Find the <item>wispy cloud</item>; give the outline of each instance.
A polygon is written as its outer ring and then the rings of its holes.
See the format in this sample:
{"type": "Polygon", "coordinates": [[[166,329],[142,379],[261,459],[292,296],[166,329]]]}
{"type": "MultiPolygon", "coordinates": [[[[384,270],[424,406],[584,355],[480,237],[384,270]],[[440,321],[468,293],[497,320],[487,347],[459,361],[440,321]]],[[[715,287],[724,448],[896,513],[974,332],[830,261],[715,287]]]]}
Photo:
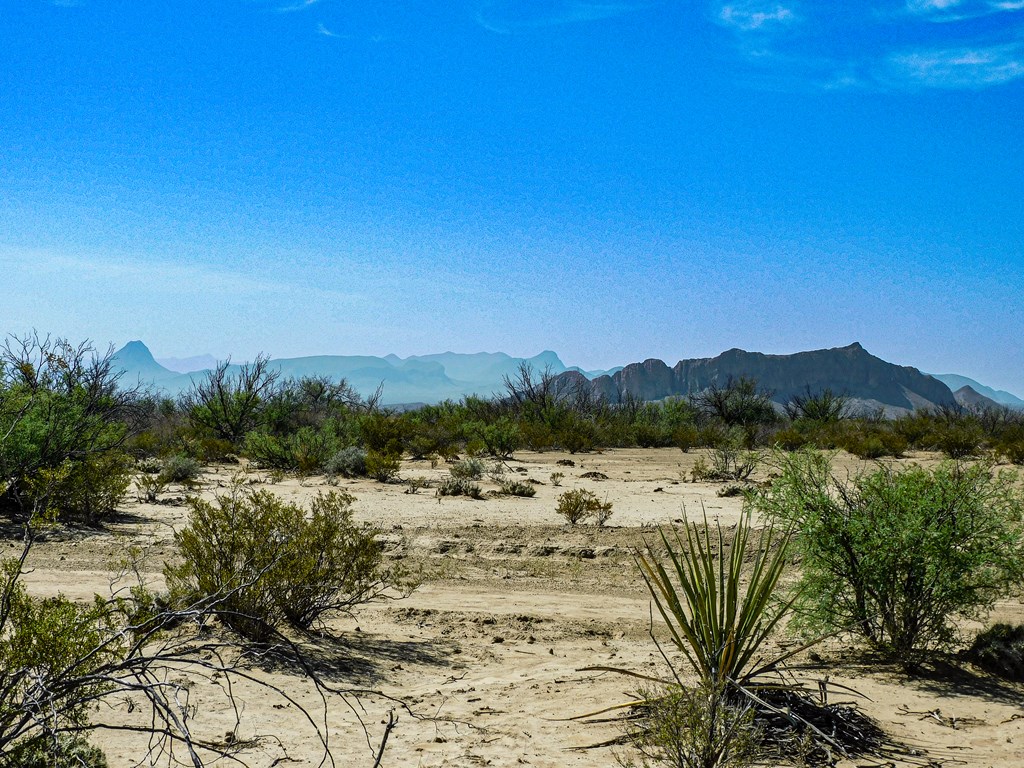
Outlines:
{"type": "Polygon", "coordinates": [[[1007,83],[1024,77],[1024,44],[1008,44],[996,46],[922,50],[891,55],[887,58],[885,77],[903,85],[959,89],[982,88],[1007,83]]]}
{"type": "Polygon", "coordinates": [[[649,0],[645,2],[592,2],[585,0],[528,0],[524,1],[508,0],[486,0],[477,9],[476,20],[482,26],[492,32],[507,34],[543,27],[601,20],[641,11],[661,4],[660,0],[649,0]]]}
{"type": "Polygon", "coordinates": [[[964,21],[1002,13],[1011,13],[1024,10],[1024,0],[906,0],[905,10],[910,14],[934,22],[951,22],[964,21]]]}
{"type": "Polygon", "coordinates": [[[779,4],[749,3],[734,3],[722,5],[718,12],[717,19],[721,24],[746,32],[760,30],[765,28],[791,24],[797,18],[793,9],[779,4]]]}

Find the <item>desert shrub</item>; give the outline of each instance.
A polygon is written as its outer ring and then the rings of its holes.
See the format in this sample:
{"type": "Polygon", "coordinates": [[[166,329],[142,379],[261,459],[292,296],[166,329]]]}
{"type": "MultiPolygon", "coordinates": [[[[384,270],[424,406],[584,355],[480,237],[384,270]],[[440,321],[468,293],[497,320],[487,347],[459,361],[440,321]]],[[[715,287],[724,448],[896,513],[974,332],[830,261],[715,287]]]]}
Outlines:
{"type": "Polygon", "coordinates": [[[794,451],[809,445],[815,442],[812,435],[809,430],[801,430],[795,425],[779,430],[774,433],[773,439],[774,445],[788,451],[794,451]]]}
{"type": "Polygon", "coordinates": [[[773,526],[764,529],[756,539],[752,539],[752,507],[748,507],[736,527],[731,545],[727,548],[721,524],[717,522],[714,529],[704,520],[703,530],[687,520],[685,524],[685,542],[676,532],[671,540],[664,530],[660,532],[660,548],[647,541],[637,556],[637,562],[656,607],[669,629],[673,645],[683,654],[703,685],[715,690],[728,683],[747,685],[776,668],[780,660],[763,661],[761,647],[771,633],[791,612],[793,600],[777,600],[775,591],[785,570],[791,537],[788,533],[779,534],[773,526]]]}
{"type": "Polygon", "coordinates": [[[280,436],[261,431],[250,432],[245,438],[244,451],[260,467],[278,469],[308,475],[321,470],[343,444],[330,424],[321,428],[303,427],[292,433],[280,436]]]}
{"type": "Polygon", "coordinates": [[[738,449],[734,446],[729,445],[714,449],[711,453],[711,463],[710,478],[718,480],[733,480],[740,481],[748,479],[756,468],[760,460],[760,456],[757,452],[738,449]]]}
{"type": "Polygon", "coordinates": [[[324,470],[327,474],[333,476],[342,476],[350,478],[367,476],[367,452],[363,449],[356,446],[351,446],[339,450],[325,462],[324,470]]]}
{"type": "Polygon", "coordinates": [[[874,459],[888,456],[901,458],[908,447],[907,439],[887,425],[881,423],[861,422],[856,426],[841,433],[838,438],[838,445],[861,459],[874,459]]]}
{"type": "Polygon", "coordinates": [[[43,508],[57,516],[66,515],[96,521],[113,508],[130,483],[131,468],[123,450],[124,442],[139,429],[138,391],[118,389],[118,375],[113,369],[113,352],[97,356],[87,343],[76,347],[66,341],[32,336],[21,339],[12,337],[0,345],[0,474],[0,507],[24,518],[43,508]]]}
{"type": "Polygon", "coordinates": [[[553,486],[558,487],[561,485],[561,481],[565,478],[565,474],[561,472],[555,472],[550,474],[550,480],[553,486]]]}
{"type": "Polygon", "coordinates": [[[588,518],[593,517],[599,525],[603,525],[611,515],[612,506],[611,502],[603,502],[591,491],[584,489],[573,489],[562,493],[559,497],[556,512],[567,520],[570,525],[576,525],[588,518]]]}
{"type": "Polygon", "coordinates": [[[382,483],[390,482],[397,477],[401,466],[401,454],[381,453],[374,450],[368,450],[366,456],[366,472],[368,476],[382,483]]]}
{"type": "Polygon", "coordinates": [[[401,454],[403,450],[403,445],[408,429],[407,423],[394,414],[379,411],[375,411],[364,415],[359,422],[359,430],[361,441],[368,451],[372,451],[383,454],[401,454]]]}
{"type": "Polygon", "coordinates": [[[174,455],[165,460],[162,464],[159,475],[164,481],[187,484],[194,483],[199,477],[202,471],[200,463],[193,458],[183,455],[174,455]]]}
{"type": "Polygon", "coordinates": [[[959,459],[980,455],[985,436],[981,426],[972,420],[962,420],[961,422],[944,425],[932,432],[929,439],[933,446],[952,459],[959,459]]]}
{"type": "Polygon", "coordinates": [[[740,427],[748,430],[763,425],[772,424],[778,421],[778,414],[771,400],[772,393],[759,388],[755,379],[742,377],[738,379],[730,379],[723,388],[715,383],[691,397],[691,402],[696,411],[706,418],[716,419],[728,427],[740,427]]]}
{"type": "Polygon", "coordinates": [[[725,686],[701,684],[693,688],[671,685],[640,689],[636,698],[644,702],[640,727],[630,724],[626,734],[628,742],[638,753],[638,763],[629,756],[621,762],[626,768],[664,766],[671,768],[743,768],[759,762],[762,734],[755,721],[751,702],[729,696],[725,686]]]}
{"type": "Polygon", "coordinates": [[[665,426],[659,424],[645,423],[638,423],[634,429],[634,438],[636,445],[643,448],[664,447],[672,445],[674,436],[672,432],[665,426]]]}
{"type": "Polygon", "coordinates": [[[452,477],[459,479],[479,480],[483,477],[486,467],[484,461],[474,457],[470,457],[451,465],[449,471],[452,477]]]}
{"type": "Polygon", "coordinates": [[[504,481],[500,485],[500,491],[502,494],[521,497],[532,497],[536,495],[536,490],[531,484],[515,480],[504,481]]]}
{"type": "Polygon", "coordinates": [[[167,488],[168,482],[163,476],[159,475],[140,474],[135,480],[137,492],[137,497],[140,502],[146,502],[153,503],[157,502],[160,493],[164,492],[167,488]]]}
{"type": "Polygon", "coordinates": [[[589,420],[579,416],[573,415],[555,432],[555,440],[557,445],[573,454],[592,451],[598,443],[596,426],[589,420]]]}
{"type": "Polygon", "coordinates": [[[124,498],[132,482],[134,462],[127,454],[118,451],[100,454],[77,461],[69,459],[57,467],[39,470],[33,477],[25,482],[25,486],[34,497],[46,500],[38,506],[39,511],[54,520],[81,520],[89,524],[99,523],[113,513],[124,498]]]}
{"type": "Polygon", "coordinates": [[[75,734],[53,738],[41,736],[20,742],[8,752],[0,756],[0,768],[108,768],[109,764],[103,751],[91,744],[83,737],[75,734]]]}
{"type": "Polygon", "coordinates": [[[688,451],[699,444],[700,437],[699,432],[696,426],[692,424],[685,424],[674,429],[672,433],[671,444],[678,448],[684,453],[688,451]]]}
{"type": "Polygon", "coordinates": [[[1024,435],[1015,439],[1011,438],[1006,438],[997,444],[996,449],[999,455],[1011,463],[1018,465],[1024,465],[1024,435]]]}
{"type": "Polygon", "coordinates": [[[213,503],[194,497],[189,500],[191,514],[189,524],[174,535],[183,562],[165,566],[165,576],[174,602],[182,605],[220,595],[215,608],[222,621],[246,637],[267,641],[285,622],[306,629],[328,614],[343,612],[375,598],[400,580],[398,572],[385,566],[376,530],[353,522],[350,495],[334,492],[317,495],[307,511],[266,491],[247,491],[236,485],[229,494],[217,496],[213,503]]]}
{"type": "Polygon", "coordinates": [[[849,416],[849,398],[843,395],[835,393],[830,387],[816,392],[812,391],[810,386],[806,386],[803,394],[794,394],[785,406],[786,415],[793,421],[802,420],[821,424],[839,421],[849,416]]]}
{"type": "Polygon", "coordinates": [[[261,354],[252,362],[232,368],[229,360],[220,363],[203,378],[195,381],[190,389],[180,395],[180,405],[193,429],[201,436],[209,436],[238,447],[247,433],[265,424],[267,416],[267,404],[272,401],[277,391],[279,372],[271,368],[269,357],[261,354]]]}
{"type": "Polygon", "coordinates": [[[832,476],[829,457],[809,452],[776,457],[781,473],[768,491],[755,498],[760,511],[799,529],[803,563],[801,609],[803,625],[813,631],[854,627],[874,646],[912,667],[925,651],[948,646],[957,639],[956,620],[983,617],[998,598],[1020,579],[1024,565],[1024,536],[1021,525],[1024,503],[1009,473],[993,474],[989,466],[947,463],[930,470],[915,466],[899,471],[886,467],[848,481],[832,476]]]}
{"type": "Polygon", "coordinates": [[[482,441],[488,453],[492,456],[509,459],[521,443],[521,435],[518,425],[508,417],[503,417],[488,425],[481,425],[474,430],[475,436],[482,441]]]}
{"type": "Polygon", "coordinates": [[[437,496],[467,496],[476,499],[483,499],[483,492],[480,486],[473,482],[467,477],[450,476],[442,481],[438,486],[436,493],[437,496]]]}
{"type": "Polygon", "coordinates": [[[969,660],[991,673],[1010,680],[1024,683],[1024,625],[996,624],[978,635],[964,655],[969,660]]]}

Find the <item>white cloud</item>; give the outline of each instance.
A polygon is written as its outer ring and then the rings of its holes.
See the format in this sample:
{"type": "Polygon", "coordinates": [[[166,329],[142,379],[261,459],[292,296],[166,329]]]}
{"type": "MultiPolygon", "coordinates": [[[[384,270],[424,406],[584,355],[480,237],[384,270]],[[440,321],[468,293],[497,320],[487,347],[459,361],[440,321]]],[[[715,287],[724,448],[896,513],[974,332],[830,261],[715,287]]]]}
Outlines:
{"type": "Polygon", "coordinates": [[[995,46],[921,50],[888,56],[886,78],[903,85],[956,89],[977,88],[1003,84],[1024,77],[1024,44],[1009,44],[995,46]]]}
{"type": "Polygon", "coordinates": [[[723,24],[744,31],[753,31],[780,24],[788,24],[796,21],[796,16],[793,10],[780,4],[739,3],[722,5],[717,18],[723,24]]]}
{"type": "Polygon", "coordinates": [[[544,2],[515,0],[485,0],[477,10],[476,19],[479,24],[490,31],[505,34],[543,27],[592,21],[611,18],[647,9],[659,4],[661,0],[648,0],[644,2],[593,2],[589,0],[549,0],[544,2]]]}

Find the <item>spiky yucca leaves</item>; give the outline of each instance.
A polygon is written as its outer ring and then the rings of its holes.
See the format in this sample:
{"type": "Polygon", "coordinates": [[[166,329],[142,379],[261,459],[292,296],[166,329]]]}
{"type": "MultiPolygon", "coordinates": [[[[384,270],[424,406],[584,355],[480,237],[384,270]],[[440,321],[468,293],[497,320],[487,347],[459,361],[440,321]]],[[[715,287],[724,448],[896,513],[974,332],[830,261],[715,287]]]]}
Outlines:
{"type": "Polygon", "coordinates": [[[770,526],[763,529],[757,543],[752,541],[751,511],[747,510],[737,525],[728,556],[721,523],[709,526],[705,514],[703,533],[693,523],[685,522],[685,542],[676,531],[673,543],[662,529],[659,536],[666,552],[662,558],[649,541],[635,558],[658,610],[670,632],[673,643],[693,667],[704,684],[717,688],[732,683],[746,687],[758,677],[775,669],[790,653],[765,659],[760,649],[773,630],[792,608],[793,598],[777,600],[775,592],[786,565],[786,557],[791,536],[770,526]]]}

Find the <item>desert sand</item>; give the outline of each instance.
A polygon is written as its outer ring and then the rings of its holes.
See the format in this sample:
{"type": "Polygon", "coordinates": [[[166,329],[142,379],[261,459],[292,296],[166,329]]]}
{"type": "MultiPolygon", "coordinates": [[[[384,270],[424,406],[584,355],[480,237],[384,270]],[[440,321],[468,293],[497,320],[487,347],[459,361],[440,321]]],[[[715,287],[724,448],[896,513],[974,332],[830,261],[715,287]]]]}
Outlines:
{"type": "MultiPolygon", "coordinates": [[[[340,700],[331,701],[327,725],[335,766],[371,766],[390,709],[399,717],[381,764],[387,766],[535,766],[543,768],[615,766],[623,747],[584,748],[616,738],[622,731],[616,723],[567,720],[628,699],[636,685],[624,676],[580,671],[589,665],[612,665],[657,675],[666,671],[651,637],[651,606],[632,557],[633,549],[660,526],[678,525],[686,515],[734,524],[743,510],[741,498],[719,498],[720,484],[691,483],[688,473],[701,452],[682,453],[674,448],[581,454],[517,452],[507,471],[537,481],[535,498],[436,498],[431,487],[409,495],[406,485],[344,480],[332,487],[324,477],[279,480],[253,468],[246,474],[250,483],[301,503],[334,486],[354,495],[356,516],[380,528],[389,555],[421,575],[421,585],[407,598],[366,605],[331,622],[322,635],[304,639],[325,679],[341,687],[377,690],[404,702],[412,713],[385,699],[362,695],[353,709],[340,700]],[[568,526],[554,512],[558,493],[573,487],[588,488],[614,504],[608,527],[568,526]],[[556,471],[566,474],[557,488],[549,477],[556,471]],[[608,479],[581,478],[592,471],[608,479]]],[[[798,661],[798,674],[812,681],[825,675],[860,692],[859,706],[896,739],[925,751],[916,764],[1010,767],[1024,765],[1024,689],[964,664],[944,665],[911,679],[896,666],[876,661],[850,640],[833,640],[798,661]]],[[[180,489],[172,489],[158,504],[125,503],[124,513],[103,530],[67,529],[51,533],[32,550],[27,584],[34,595],[63,593],[77,600],[109,591],[110,570],[130,544],[145,547],[144,575],[158,587],[163,559],[174,557],[172,532],[188,520],[180,489]]],[[[242,706],[238,739],[254,743],[242,756],[250,766],[321,765],[322,749],[296,707],[268,690],[241,685],[235,691],[242,706]]],[[[189,694],[198,706],[197,730],[209,738],[220,738],[235,725],[216,680],[196,679],[189,694]]],[[[114,768],[130,765],[143,753],[145,737],[103,730],[94,736],[114,768]]],[[[255,670],[317,713],[320,703],[310,683],[290,670],[255,670]]],[[[208,469],[198,492],[208,498],[227,487],[237,465],[208,469]]],[[[448,473],[443,463],[405,461],[401,476],[437,479],[448,473]]],[[[141,712],[118,706],[95,712],[97,722],[137,722],[141,712]]],[[[1001,602],[991,620],[1024,622],[1024,607],[1018,599],[1001,602]]],[[[840,471],[855,471],[861,462],[844,455],[836,459],[840,471]]],[[[936,457],[921,454],[902,460],[932,463],[936,457]]],[[[836,690],[834,700],[853,700],[854,696],[836,690]]],[[[18,551],[17,541],[7,541],[7,555],[18,551]]],[[[872,761],[852,760],[840,765],[864,765],[872,761]]],[[[656,619],[653,634],[664,637],[656,619]]],[[[497,487],[485,478],[484,490],[497,487]]]]}

